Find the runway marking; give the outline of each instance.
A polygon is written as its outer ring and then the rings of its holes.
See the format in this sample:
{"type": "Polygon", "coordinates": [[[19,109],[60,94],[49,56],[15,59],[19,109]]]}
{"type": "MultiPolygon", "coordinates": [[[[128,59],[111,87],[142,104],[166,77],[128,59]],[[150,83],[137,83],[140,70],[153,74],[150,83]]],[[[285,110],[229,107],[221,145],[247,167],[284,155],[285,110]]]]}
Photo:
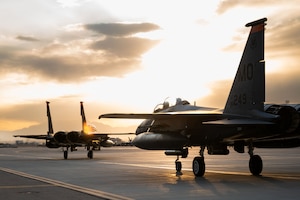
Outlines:
{"type": "Polygon", "coordinates": [[[13,174],[24,177],[36,180],[47,183],[52,185],[69,189],[83,193],[98,197],[105,199],[112,200],[133,200],[130,198],[126,197],[110,193],[104,192],[105,191],[96,190],[79,186],[63,182],[55,180],[50,179],[43,177],[33,175],[18,171],[6,168],[4,168],[0,167],[0,170],[13,174]]]}
{"type": "MultiPolygon", "coordinates": [[[[175,171],[175,167],[157,166],[142,164],[137,164],[123,163],[111,162],[99,161],[99,163],[104,164],[113,165],[128,166],[145,168],[162,169],[174,169],[175,171]]],[[[290,174],[271,174],[265,173],[267,174],[262,174],[262,176],[258,176],[258,177],[265,178],[274,178],[283,179],[296,180],[300,180],[300,177],[298,176],[294,176],[290,174]]],[[[245,172],[238,172],[224,171],[210,170],[206,170],[206,172],[211,173],[221,174],[230,175],[236,175],[249,176],[253,176],[249,173],[245,172]]],[[[183,171],[192,171],[192,169],[186,169],[183,171]]]]}

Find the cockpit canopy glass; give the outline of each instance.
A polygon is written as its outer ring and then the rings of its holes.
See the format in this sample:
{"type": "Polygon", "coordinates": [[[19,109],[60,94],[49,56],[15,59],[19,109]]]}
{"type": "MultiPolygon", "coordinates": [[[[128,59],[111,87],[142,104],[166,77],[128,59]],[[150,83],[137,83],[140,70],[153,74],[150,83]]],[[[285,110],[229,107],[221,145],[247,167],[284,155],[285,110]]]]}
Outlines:
{"type": "Polygon", "coordinates": [[[173,98],[169,97],[165,99],[164,102],[157,105],[154,110],[154,113],[162,111],[168,109],[170,107],[177,105],[187,105],[191,104],[187,101],[180,98],[173,98]]]}

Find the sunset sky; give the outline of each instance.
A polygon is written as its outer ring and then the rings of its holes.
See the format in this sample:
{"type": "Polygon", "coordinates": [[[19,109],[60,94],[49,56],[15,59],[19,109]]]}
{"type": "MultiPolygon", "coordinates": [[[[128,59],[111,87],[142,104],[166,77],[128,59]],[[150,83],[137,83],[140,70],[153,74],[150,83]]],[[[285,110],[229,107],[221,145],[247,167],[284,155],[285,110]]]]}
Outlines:
{"type": "Polygon", "coordinates": [[[166,0],[162,1],[118,0],[103,1],[99,0],[1,0],[0,5],[0,87],[0,142],[6,140],[13,134],[47,134],[46,100],[50,102],[54,131],[63,130],[81,130],[79,102],[84,101],[85,111],[88,121],[96,126],[99,132],[135,131],[131,129],[135,122],[112,120],[98,121],[99,114],[114,112],[152,112],[155,105],[161,102],[167,97],[180,97],[198,105],[223,108],[239,62],[249,31],[245,24],[264,17],[268,17],[265,38],[266,82],[266,102],[283,103],[287,100],[291,103],[300,103],[300,0],[285,1],[281,0],[229,0],[225,1],[215,0],[206,1],[192,0],[186,1],[166,0]]]}

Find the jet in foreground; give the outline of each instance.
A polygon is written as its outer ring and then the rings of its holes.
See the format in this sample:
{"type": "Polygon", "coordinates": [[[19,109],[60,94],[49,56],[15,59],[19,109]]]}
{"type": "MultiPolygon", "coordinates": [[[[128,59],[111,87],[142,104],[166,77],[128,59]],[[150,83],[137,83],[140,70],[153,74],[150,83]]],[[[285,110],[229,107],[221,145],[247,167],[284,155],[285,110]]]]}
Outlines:
{"type": "Polygon", "coordinates": [[[175,103],[171,105],[167,100],[155,109],[153,113],[147,114],[123,113],[104,114],[99,116],[99,118],[122,118],[145,119],[138,127],[136,131],[136,136],[132,142],[136,146],[143,149],[154,150],[165,150],[165,155],[174,155],[178,157],[175,163],[177,172],[180,172],[182,167],[179,157],[186,158],[188,155],[188,147],[196,146],[200,146],[199,156],[194,158],[192,165],[194,176],[203,176],[205,172],[204,150],[207,149],[209,155],[225,155],[229,154],[228,146],[232,148],[239,153],[244,153],[247,146],[250,157],[249,166],[250,172],[254,175],[258,175],[262,172],[263,166],[262,160],[260,156],[254,154],[254,148],[288,148],[300,146],[300,130],[299,126],[300,104],[294,105],[286,105],[264,104],[265,100],[265,72],[264,49],[264,32],[267,19],[264,18],[259,20],[248,23],[245,27],[251,27],[250,33],[229,95],[224,109],[217,109],[190,105],[187,101],[178,98],[175,103]]]}
{"type": "Polygon", "coordinates": [[[101,146],[106,147],[110,147],[115,144],[109,139],[108,134],[102,133],[95,133],[96,129],[92,126],[87,124],[83,106],[83,102],[80,102],[80,106],[82,119],[82,131],[72,131],[68,132],[64,131],[59,131],[54,133],[51,116],[50,112],[50,108],[49,106],[50,102],[46,102],[48,122],[48,130],[47,135],[15,135],[15,137],[31,138],[36,139],[42,139],[46,140],[46,146],[49,148],[57,148],[62,147],[64,154],[64,159],[68,159],[68,150],[74,151],[78,150],[75,148],[85,146],[88,151],[88,155],[87,153],[88,158],[93,159],[93,150],[100,150],[101,146]]]}

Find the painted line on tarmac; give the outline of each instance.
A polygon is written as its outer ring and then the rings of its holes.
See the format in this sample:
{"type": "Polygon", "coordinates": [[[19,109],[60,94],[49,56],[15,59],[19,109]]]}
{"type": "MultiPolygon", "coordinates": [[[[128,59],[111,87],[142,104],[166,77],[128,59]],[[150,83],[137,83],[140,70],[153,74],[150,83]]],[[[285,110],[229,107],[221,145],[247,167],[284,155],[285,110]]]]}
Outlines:
{"type": "Polygon", "coordinates": [[[38,176],[29,174],[22,172],[6,168],[4,168],[0,167],[0,170],[13,174],[24,177],[36,180],[47,183],[52,185],[69,189],[83,193],[98,197],[109,200],[133,200],[130,198],[126,197],[98,190],[91,189],[75,185],[59,181],[50,179],[43,177],[38,176]]]}
{"type": "MultiPolygon", "coordinates": [[[[99,161],[98,163],[110,165],[130,166],[133,167],[149,168],[156,169],[162,169],[175,170],[175,165],[174,167],[164,166],[159,165],[155,166],[147,164],[137,164],[123,163],[111,162],[99,161]]],[[[294,176],[290,174],[277,174],[265,173],[258,177],[266,178],[270,178],[268,177],[282,179],[296,180],[300,180],[300,177],[298,176],[294,176]]],[[[252,176],[250,172],[240,172],[224,171],[210,170],[206,170],[207,173],[223,174],[228,175],[237,175],[248,176],[252,176]]],[[[185,169],[182,171],[192,171],[192,169],[185,169]]]]}

